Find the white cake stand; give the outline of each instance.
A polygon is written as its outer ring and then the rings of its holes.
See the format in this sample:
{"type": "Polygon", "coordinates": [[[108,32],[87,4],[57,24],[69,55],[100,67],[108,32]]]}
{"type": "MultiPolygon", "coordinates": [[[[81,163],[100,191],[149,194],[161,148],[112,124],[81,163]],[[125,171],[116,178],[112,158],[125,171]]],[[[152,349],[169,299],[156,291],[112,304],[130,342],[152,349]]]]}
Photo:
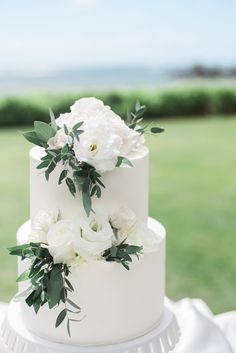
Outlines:
{"type": "Polygon", "coordinates": [[[13,301],[9,306],[8,310],[0,328],[0,339],[6,348],[6,353],[78,353],[167,353],[173,350],[179,339],[180,333],[178,325],[174,315],[166,306],[165,308],[160,323],[148,333],[133,340],[117,344],[110,345],[81,347],[56,343],[38,337],[27,330],[24,325],[21,316],[19,313],[19,303],[13,301]]]}

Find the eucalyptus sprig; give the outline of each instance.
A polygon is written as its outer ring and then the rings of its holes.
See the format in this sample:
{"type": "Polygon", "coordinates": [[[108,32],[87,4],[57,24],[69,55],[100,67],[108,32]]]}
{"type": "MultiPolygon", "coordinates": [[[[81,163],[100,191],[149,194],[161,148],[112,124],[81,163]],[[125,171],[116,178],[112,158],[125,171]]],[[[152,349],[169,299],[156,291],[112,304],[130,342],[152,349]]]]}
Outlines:
{"type": "Polygon", "coordinates": [[[23,260],[28,258],[31,262],[31,266],[17,278],[17,282],[26,281],[26,280],[30,281],[29,287],[23,292],[18,294],[17,299],[25,297],[25,301],[29,307],[33,307],[36,313],[38,313],[39,309],[47,303],[50,310],[60,304],[64,304],[64,309],[59,314],[56,320],[55,327],[58,327],[66,318],[67,322],[67,329],[69,337],[70,335],[70,323],[76,321],[81,321],[70,316],[73,315],[78,314],[82,311],[78,305],[68,298],[68,294],[74,291],[74,289],[68,278],[70,271],[69,266],[62,263],[56,264],[53,262],[53,258],[44,244],[38,243],[26,243],[28,244],[19,245],[8,249],[10,254],[18,256],[23,260]]]}
{"type": "Polygon", "coordinates": [[[143,126],[138,125],[143,121],[144,115],[147,109],[145,105],[141,105],[139,101],[137,99],[135,106],[135,111],[133,112],[127,112],[127,118],[126,122],[129,127],[130,128],[136,131],[142,135],[146,133],[151,133],[153,134],[160,133],[164,132],[164,129],[160,127],[154,126],[152,126],[152,122],[150,122],[143,126]]]}
{"type": "Polygon", "coordinates": [[[127,270],[131,269],[129,267],[129,262],[130,264],[133,260],[131,256],[132,255],[136,255],[137,259],[142,253],[143,247],[141,246],[130,245],[126,243],[125,242],[126,239],[118,245],[114,245],[110,248],[105,251],[103,255],[106,261],[111,262],[116,262],[122,264],[127,270]]]}

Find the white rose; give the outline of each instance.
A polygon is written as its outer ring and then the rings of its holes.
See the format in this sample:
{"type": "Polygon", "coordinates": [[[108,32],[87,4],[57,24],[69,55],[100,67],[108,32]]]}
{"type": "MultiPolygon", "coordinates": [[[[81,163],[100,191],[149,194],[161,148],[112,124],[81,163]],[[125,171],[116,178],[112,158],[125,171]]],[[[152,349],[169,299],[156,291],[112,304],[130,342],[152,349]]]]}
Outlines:
{"type": "Polygon", "coordinates": [[[111,215],[110,219],[113,227],[117,229],[117,242],[119,243],[129,236],[129,234],[133,231],[137,224],[137,218],[134,212],[130,209],[128,207],[122,206],[120,209],[111,215]]]}
{"type": "Polygon", "coordinates": [[[115,168],[117,162],[117,158],[120,154],[121,144],[122,146],[122,140],[120,136],[113,132],[106,120],[94,116],[84,122],[83,127],[84,132],[80,136],[80,141],[75,140],[73,150],[74,148],[75,155],[78,160],[85,162],[95,167],[96,170],[101,173],[111,170],[115,168]]]}
{"type": "Polygon", "coordinates": [[[143,252],[145,253],[152,252],[158,250],[159,246],[160,239],[156,233],[150,229],[148,228],[146,224],[142,222],[138,222],[137,226],[129,236],[127,239],[127,243],[131,245],[143,246],[143,252]]]}
{"type": "Polygon", "coordinates": [[[54,263],[64,263],[69,265],[74,259],[76,256],[73,246],[73,241],[76,236],[74,230],[72,222],[65,220],[61,220],[54,224],[51,228],[48,233],[47,237],[48,243],[48,249],[53,258],[54,263]]]}
{"type": "Polygon", "coordinates": [[[92,260],[100,258],[104,251],[112,246],[112,242],[114,237],[113,231],[109,223],[109,220],[107,215],[100,212],[96,212],[96,214],[91,213],[89,217],[86,216],[82,210],[80,216],[76,221],[75,227],[77,235],[74,239],[74,248],[79,255],[86,260],[92,260]]]}
{"type": "Polygon", "coordinates": [[[42,242],[43,243],[47,243],[47,235],[49,230],[51,226],[57,222],[58,216],[58,212],[47,212],[42,210],[37,213],[32,222],[31,228],[31,232],[29,236],[29,242],[33,242],[38,243],[42,242]]]}
{"type": "Polygon", "coordinates": [[[68,142],[68,137],[65,133],[63,128],[62,128],[58,130],[55,135],[48,140],[47,143],[50,149],[59,149],[64,147],[68,142]]]}

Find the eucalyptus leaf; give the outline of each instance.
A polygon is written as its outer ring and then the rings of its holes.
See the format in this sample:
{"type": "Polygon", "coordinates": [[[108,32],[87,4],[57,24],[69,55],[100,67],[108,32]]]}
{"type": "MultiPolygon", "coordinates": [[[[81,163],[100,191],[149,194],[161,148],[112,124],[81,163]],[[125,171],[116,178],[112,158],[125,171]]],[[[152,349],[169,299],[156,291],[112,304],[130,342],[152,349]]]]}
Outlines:
{"type": "Polygon", "coordinates": [[[61,325],[61,324],[64,320],[65,319],[67,314],[67,310],[65,309],[63,309],[59,314],[56,320],[55,328],[56,326],[56,328],[61,325]]]}
{"type": "Polygon", "coordinates": [[[90,190],[84,191],[82,189],[82,196],[83,204],[85,211],[88,217],[90,215],[91,209],[91,197],[89,191],[90,190]]]}
{"type": "Polygon", "coordinates": [[[65,178],[66,178],[68,171],[67,170],[63,170],[60,175],[58,183],[60,185],[65,178]]]}
{"type": "Polygon", "coordinates": [[[81,311],[81,308],[75,303],[68,298],[67,297],[67,302],[73,307],[79,311],[81,311]]]}
{"type": "Polygon", "coordinates": [[[21,134],[30,142],[41,147],[45,147],[48,145],[45,142],[45,141],[38,137],[38,136],[35,131],[28,131],[30,132],[25,132],[21,134]]]}
{"type": "Polygon", "coordinates": [[[140,102],[138,99],[135,104],[135,110],[138,111],[140,110],[141,106],[140,102]]]}
{"type": "Polygon", "coordinates": [[[133,165],[130,160],[125,157],[119,156],[118,155],[116,167],[119,167],[123,164],[127,165],[131,167],[133,167],[133,165]]]}
{"type": "Polygon", "coordinates": [[[28,269],[22,273],[17,279],[16,282],[18,282],[25,281],[29,279],[30,269],[28,269]]]}
{"type": "Polygon", "coordinates": [[[50,107],[49,109],[49,113],[51,121],[51,126],[56,134],[57,131],[58,129],[58,125],[57,127],[55,116],[54,113],[50,107]]]}
{"type": "Polygon", "coordinates": [[[55,135],[55,132],[53,128],[48,124],[44,122],[40,121],[35,121],[34,124],[34,129],[36,134],[38,138],[44,142],[46,142],[52,137],[55,135]]]}
{"type": "Polygon", "coordinates": [[[153,127],[149,130],[153,133],[156,134],[157,133],[161,133],[165,131],[163,128],[157,127],[153,127]]]}

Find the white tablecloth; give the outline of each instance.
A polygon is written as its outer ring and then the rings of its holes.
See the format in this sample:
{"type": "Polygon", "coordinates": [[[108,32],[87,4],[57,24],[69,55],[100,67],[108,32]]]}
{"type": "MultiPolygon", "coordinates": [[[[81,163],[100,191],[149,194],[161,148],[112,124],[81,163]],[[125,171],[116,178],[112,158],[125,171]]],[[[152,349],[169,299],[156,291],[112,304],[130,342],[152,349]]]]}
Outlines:
{"type": "MultiPolygon", "coordinates": [[[[182,335],[179,343],[173,353],[236,353],[236,312],[230,312],[214,316],[208,306],[200,299],[190,299],[187,298],[175,303],[168,300],[168,304],[175,313],[181,330],[182,335]]],[[[0,304],[0,326],[4,315],[4,313],[7,308],[7,304],[0,304]]],[[[2,346],[0,341],[0,353],[7,353],[2,346]]]]}

